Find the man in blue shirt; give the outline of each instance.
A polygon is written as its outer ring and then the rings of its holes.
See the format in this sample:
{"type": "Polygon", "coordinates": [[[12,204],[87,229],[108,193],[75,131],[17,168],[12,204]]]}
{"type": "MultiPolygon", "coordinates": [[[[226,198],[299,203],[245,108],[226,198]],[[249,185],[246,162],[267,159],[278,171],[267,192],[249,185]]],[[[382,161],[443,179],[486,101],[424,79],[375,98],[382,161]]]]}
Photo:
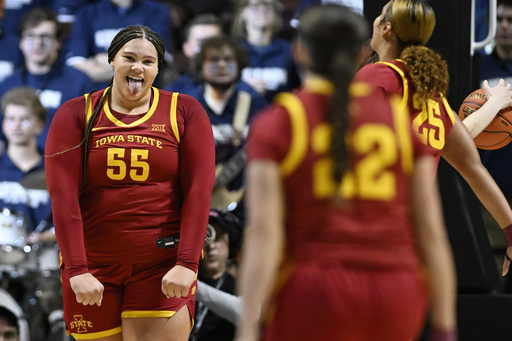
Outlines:
{"type": "Polygon", "coordinates": [[[239,205],[243,192],[243,170],[245,166],[245,157],[241,157],[252,118],[269,103],[247,84],[240,81],[242,69],[248,65],[248,55],[244,47],[236,38],[225,36],[217,36],[204,40],[199,51],[194,58],[194,76],[201,81],[201,85],[191,95],[199,101],[208,114],[212,127],[215,142],[216,162],[218,171],[212,198],[212,208],[232,210],[242,221],[244,216],[243,205],[239,205]],[[225,171],[220,171],[221,167],[225,171]]]}
{"type": "Polygon", "coordinates": [[[189,21],[183,31],[184,40],[182,46],[182,52],[186,59],[186,71],[183,72],[183,75],[166,87],[165,90],[187,94],[193,93],[200,84],[200,82],[194,78],[191,72],[194,56],[199,52],[201,43],[206,39],[214,36],[218,36],[222,35],[222,27],[218,18],[212,14],[201,14],[189,21]]]}
{"type": "Polygon", "coordinates": [[[14,71],[12,75],[0,82],[0,97],[13,87],[28,86],[34,88],[37,92],[41,102],[48,112],[48,116],[45,128],[38,139],[38,146],[41,152],[44,148],[48,129],[54,114],[61,104],[70,99],[84,94],[94,90],[94,86],[90,79],[83,73],[65,65],[59,59],[59,53],[62,43],[62,31],[53,11],[45,8],[37,8],[32,10],[24,17],[21,27],[20,48],[24,56],[25,64],[14,71]]]}

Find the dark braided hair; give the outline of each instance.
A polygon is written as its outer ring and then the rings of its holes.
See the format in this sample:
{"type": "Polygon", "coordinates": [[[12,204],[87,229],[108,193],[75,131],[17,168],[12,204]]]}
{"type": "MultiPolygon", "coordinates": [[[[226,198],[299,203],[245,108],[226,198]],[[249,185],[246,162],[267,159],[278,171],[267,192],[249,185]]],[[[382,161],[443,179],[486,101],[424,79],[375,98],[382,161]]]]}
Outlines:
{"type": "Polygon", "coordinates": [[[333,174],[334,179],[339,183],[344,172],[349,166],[349,158],[346,137],[350,122],[349,109],[349,86],[358,66],[358,55],[368,36],[368,27],[363,17],[343,6],[331,4],[311,6],[300,18],[300,23],[298,29],[298,38],[306,46],[310,59],[310,65],[306,65],[306,68],[327,78],[334,84],[335,89],[331,101],[329,117],[332,129],[332,146],[331,151],[335,164],[333,174]]]}
{"type": "Polygon", "coordinates": [[[139,25],[133,25],[125,28],[120,31],[116,35],[113,39],[108,49],[108,63],[110,63],[115,57],[119,51],[125,44],[134,39],[143,39],[147,40],[153,44],[157,52],[158,60],[158,68],[160,72],[165,66],[165,47],[162,38],[155,32],[147,26],[139,25]]]}
{"type": "MultiPolygon", "coordinates": [[[[165,47],[162,39],[158,34],[148,27],[141,25],[133,25],[125,28],[118,32],[112,41],[108,49],[108,64],[112,61],[123,46],[130,41],[134,39],[145,39],[152,43],[157,52],[158,62],[158,68],[160,72],[165,66],[165,47]]],[[[110,85],[98,104],[94,109],[90,119],[85,127],[83,143],[84,143],[83,166],[82,190],[84,188],[86,180],[87,154],[89,136],[95,119],[103,106],[111,91],[113,80],[112,78],[110,85]]]]}

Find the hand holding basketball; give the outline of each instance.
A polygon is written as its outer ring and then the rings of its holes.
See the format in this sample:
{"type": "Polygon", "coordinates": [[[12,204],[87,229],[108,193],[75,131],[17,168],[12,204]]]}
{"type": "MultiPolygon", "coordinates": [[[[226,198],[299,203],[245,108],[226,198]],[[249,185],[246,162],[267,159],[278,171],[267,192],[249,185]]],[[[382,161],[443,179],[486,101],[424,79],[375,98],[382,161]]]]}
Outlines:
{"type": "Polygon", "coordinates": [[[478,110],[488,101],[493,101],[494,108],[501,108],[484,130],[473,139],[478,148],[489,150],[500,149],[512,141],[512,100],[511,98],[510,83],[505,86],[503,78],[496,87],[491,88],[485,80],[483,84],[483,88],[474,91],[466,97],[461,106],[458,113],[460,118],[463,120],[478,110]]]}

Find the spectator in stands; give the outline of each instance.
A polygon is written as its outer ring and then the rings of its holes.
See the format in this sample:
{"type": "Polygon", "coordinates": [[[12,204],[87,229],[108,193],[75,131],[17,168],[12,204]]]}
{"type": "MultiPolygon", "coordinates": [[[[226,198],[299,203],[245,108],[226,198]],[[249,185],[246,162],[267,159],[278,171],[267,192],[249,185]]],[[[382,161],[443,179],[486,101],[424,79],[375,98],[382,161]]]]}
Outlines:
{"type": "Polygon", "coordinates": [[[291,46],[289,42],[275,37],[282,25],[282,19],[281,15],[283,7],[279,0],[244,0],[239,3],[238,11],[233,22],[232,31],[233,36],[242,38],[250,56],[249,65],[242,70],[242,80],[246,82],[270,102],[277,93],[289,90],[299,85],[299,80],[291,52],[291,46]]]}
{"type": "Polygon", "coordinates": [[[182,50],[183,54],[186,58],[187,69],[182,76],[165,88],[165,90],[178,92],[188,94],[193,93],[200,84],[200,82],[194,78],[190,71],[193,67],[194,56],[196,55],[200,48],[201,43],[206,39],[214,36],[218,36],[222,35],[222,28],[219,20],[214,14],[201,14],[189,21],[183,31],[184,39],[182,46],[182,50]]]}
{"type": "Polygon", "coordinates": [[[363,15],[364,4],[364,0],[299,0],[298,4],[292,19],[291,18],[290,25],[295,28],[299,27],[298,26],[300,14],[305,11],[305,9],[311,5],[321,3],[336,3],[348,7],[357,13],[363,15]]]}
{"type": "Polygon", "coordinates": [[[178,24],[174,27],[184,27],[187,23],[187,22],[200,15],[210,13],[218,17],[221,23],[224,33],[228,30],[232,20],[234,7],[233,5],[234,1],[230,0],[196,0],[192,1],[188,0],[162,0],[160,1],[168,5],[171,9],[173,19],[177,18],[178,24]]]}
{"type": "Polygon", "coordinates": [[[57,13],[58,21],[62,24],[72,24],[75,20],[75,16],[77,11],[82,7],[86,5],[90,1],[86,0],[50,0],[51,4],[51,8],[57,13]]]}
{"type": "MultiPolygon", "coordinates": [[[[206,246],[204,251],[205,255],[199,264],[198,279],[203,283],[230,294],[235,294],[235,285],[236,279],[229,270],[230,262],[235,259],[240,248],[243,229],[242,224],[236,216],[228,211],[224,210],[212,210],[210,213],[209,224],[212,225],[216,232],[215,240],[210,244],[206,246]]],[[[191,335],[191,339],[195,341],[205,340],[212,341],[230,341],[233,339],[235,327],[233,323],[211,311],[205,304],[200,301],[196,301],[195,323],[191,335]]]]}
{"type": "Polygon", "coordinates": [[[24,16],[32,9],[38,7],[43,7],[48,5],[48,0],[33,0],[13,1],[3,0],[3,5],[4,17],[0,24],[0,30],[5,33],[8,33],[17,35],[20,24],[24,16]]]}
{"type": "Polygon", "coordinates": [[[40,231],[30,236],[30,242],[36,242],[41,238],[47,241],[55,241],[54,229],[43,230],[47,227],[51,227],[46,224],[51,213],[51,204],[49,194],[44,183],[37,184],[33,182],[29,185],[33,188],[27,189],[22,185],[23,181],[28,176],[37,176],[33,179],[41,179],[36,175],[44,173],[44,159],[37,147],[37,138],[44,129],[47,111],[42,105],[34,89],[27,87],[20,87],[9,90],[1,99],[1,109],[3,117],[2,130],[7,140],[8,144],[6,153],[0,155],[0,208],[8,208],[24,215],[29,232],[33,232],[40,223],[44,222],[46,226],[42,226],[40,231]]]}
{"type": "Polygon", "coordinates": [[[149,27],[162,37],[167,51],[166,58],[168,62],[172,61],[172,48],[171,33],[172,23],[168,8],[163,4],[150,0],[100,0],[84,6],[76,15],[71,34],[70,51],[65,62],[69,65],[84,72],[97,84],[97,88],[105,88],[113,77],[113,70],[107,60],[107,50],[114,36],[123,28],[131,25],[140,24],[149,27]]]}
{"type": "MultiPolygon", "coordinates": [[[[12,74],[15,68],[21,65],[22,61],[21,53],[18,48],[19,42],[17,35],[9,32],[7,32],[0,27],[0,82],[8,76],[12,74]]],[[[4,11],[2,6],[0,4],[0,26],[3,21],[4,17],[4,11]]]]}
{"type": "Polygon", "coordinates": [[[497,8],[497,25],[495,41],[494,40],[495,45],[492,53],[488,55],[483,52],[480,52],[481,59],[480,62],[481,73],[480,77],[481,83],[485,80],[488,80],[490,87],[498,84],[499,80],[503,78],[506,83],[512,83],[512,0],[499,0],[497,8]]]}
{"type": "Polygon", "coordinates": [[[34,88],[37,92],[41,102],[48,112],[46,126],[39,138],[38,143],[39,149],[43,151],[49,126],[54,114],[61,104],[70,99],[93,90],[93,85],[89,78],[82,72],[66,66],[61,62],[59,53],[61,46],[62,30],[54,12],[46,8],[34,8],[23,19],[21,26],[20,48],[24,57],[24,65],[15,70],[13,74],[0,83],[0,97],[13,87],[28,86],[34,88]]]}
{"type": "Polygon", "coordinates": [[[15,314],[5,307],[0,306],[0,341],[20,341],[20,330],[18,322],[18,319],[15,314]]]}
{"type": "MultiPolygon", "coordinates": [[[[225,163],[242,150],[248,131],[250,123],[255,114],[267,105],[267,101],[248,85],[240,82],[241,70],[248,64],[248,57],[247,52],[243,46],[237,39],[227,36],[220,36],[207,39],[201,45],[201,50],[195,55],[194,68],[195,77],[201,81],[201,86],[191,95],[197,99],[205,109],[211,121],[215,141],[216,159],[216,164],[225,163]]],[[[240,171],[237,176],[232,178],[226,185],[229,190],[239,190],[242,186],[244,173],[240,171]]],[[[229,202],[217,203],[217,195],[220,191],[214,190],[212,198],[212,207],[219,208],[228,208],[229,202]]],[[[243,165],[239,169],[243,169],[243,165]]]]}

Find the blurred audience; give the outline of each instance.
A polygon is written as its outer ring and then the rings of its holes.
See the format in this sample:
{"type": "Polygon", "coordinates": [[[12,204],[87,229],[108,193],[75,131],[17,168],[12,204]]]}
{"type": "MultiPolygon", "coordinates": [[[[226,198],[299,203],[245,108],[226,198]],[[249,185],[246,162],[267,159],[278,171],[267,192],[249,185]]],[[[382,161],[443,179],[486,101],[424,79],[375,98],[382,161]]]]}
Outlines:
{"type": "Polygon", "coordinates": [[[223,32],[227,32],[232,19],[235,0],[196,0],[192,1],[186,0],[160,0],[164,3],[171,9],[171,16],[176,22],[174,27],[181,29],[192,19],[200,15],[209,13],[217,16],[220,20],[223,28],[223,32]]]}
{"type": "MultiPolygon", "coordinates": [[[[248,65],[248,58],[247,51],[237,39],[227,36],[207,38],[201,45],[201,49],[196,55],[194,61],[194,73],[196,78],[200,80],[201,84],[191,96],[195,97],[205,109],[211,122],[215,141],[216,153],[216,164],[227,164],[243,148],[252,118],[269,103],[248,85],[240,82],[241,70],[248,65]]],[[[225,187],[215,188],[212,197],[212,207],[219,208],[227,208],[231,204],[235,205],[237,200],[233,199],[231,195],[233,193],[235,197],[240,198],[238,195],[243,183],[243,164],[236,165],[240,172],[224,183],[225,187]],[[234,192],[230,193],[224,192],[226,188],[234,192]]],[[[237,210],[237,215],[242,213],[237,210]]]]}
{"type": "Polygon", "coordinates": [[[497,23],[496,34],[494,42],[494,48],[490,54],[486,54],[484,51],[480,51],[480,66],[481,72],[480,77],[481,85],[484,80],[488,80],[490,87],[495,86],[502,77],[506,83],[512,83],[512,0],[499,0],[497,8],[497,23]]]}
{"type": "MultiPolygon", "coordinates": [[[[21,53],[18,48],[19,42],[17,35],[9,32],[7,32],[0,27],[0,78],[0,82],[8,76],[12,74],[15,68],[21,65],[22,61],[21,53]]],[[[4,13],[3,8],[0,0],[0,26],[4,17],[4,13]]]]}
{"type": "Polygon", "coordinates": [[[241,0],[232,27],[233,36],[242,38],[250,56],[249,65],[242,70],[242,80],[246,82],[270,102],[278,92],[287,91],[298,86],[300,82],[292,56],[290,42],[277,38],[276,35],[282,25],[282,14],[283,6],[279,0],[241,0]]]}
{"type": "Polygon", "coordinates": [[[38,7],[50,7],[50,0],[20,0],[16,1],[8,0],[3,0],[4,17],[0,24],[0,30],[5,33],[9,33],[17,35],[23,17],[32,9],[38,7]]]}
{"type": "Polygon", "coordinates": [[[193,93],[200,84],[200,82],[194,78],[190,71],[193,69],[193,63],[194,57],[200,49],[200,44],[206,39],[214,36],[218,36],[222,35],[222,28],[219,19],[213,14],[201,14],[189,21],[183,31],[184,40],[182,44],[182,52],[185,58],[184,64],[186,64],[185,69],[182,76],[165,88],[165,90],[188,94],[193,93]]]}
{"type": "Polygon", "coordinates": [[[46,225],[38,230],[37,228],[40,223],[46,223],[51,214],[51,204],[49,194],[44,182],[44,177],[39,176],[44,174],[44,159],[37,147],[37,138],[45,128],[46,112],[33,88],[25,87],[20,87],[9,90],[1,99],[0,103],[3,117],[2,130],[7,140],[7,151],[0,156],[0,208],[8,208],[18,213],[22,213],[30,234],[27,239],[33,244],[41,239],[45,241],[55,240],[53,229],[43,229],[50,226],[46,225]],[[29,176],[35,179],[30,183],[23,183],[29,176]]]}
{"type": "Polygon", "coordinates": [[[290,21],[290,25],[295,28],[298,27],[299,19],[300,15],[304,12],[306,8],[313,4],[318,3],[323,3],[321,4],[330,3],[334,3],[346,6],[350,8],[355,12],[359,14],[363,15],[364,4],[364,0],[299,0],[294,14],[290,21]]]}
{"type": "Polygon", "coordinates": [[[99,0],[83,7],[77,12],[71,31],[70,50],[67,56],[66,63],[71,66],[86,73],[99,89],[107,86],[113,77],[113,68],[108,64],[107,51],[114,36],[125,27],[137,24],[148,26],[162,37],[167,51],[166,56],[167,62],[171,63],[173,45],[172,38],[172,23],[168,8],[161,3],[150,0],[99,0]]]}
{"type": "Polygon", "coordinates": [[[35,89],[43,106],[47,109],[48,113],[46,125],[38,140],[39,150],[44,150],[48,129],[54,114],[61,104],[72,98],[91,91],[94,87],[87,75],[63,64],[59,52],[62,45],[62,32],[60,24],[57,20],[55,12],[47,8],[34,8],[24,17],[21,24],[21,34],[19,46],[24,57],[24,65],[14,71],[12,75],[0,82],[0,97],[13,87],[29,86],[35,89]]]}

